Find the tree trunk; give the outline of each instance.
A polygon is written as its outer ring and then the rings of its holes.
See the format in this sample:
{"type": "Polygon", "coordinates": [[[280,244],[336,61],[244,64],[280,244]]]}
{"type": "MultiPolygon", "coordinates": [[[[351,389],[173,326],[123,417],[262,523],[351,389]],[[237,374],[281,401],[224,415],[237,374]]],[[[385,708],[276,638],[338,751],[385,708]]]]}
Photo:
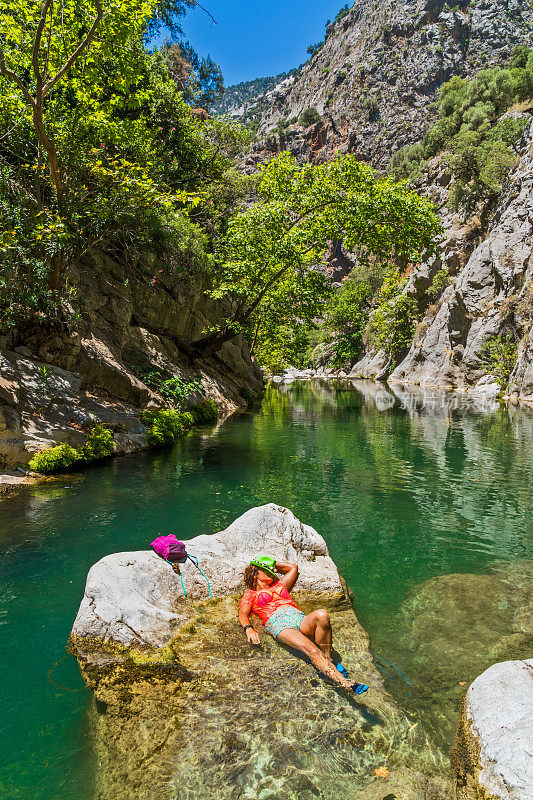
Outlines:
{"type": "Polygon", "coordinates": [[[199,357],[209,357],[220,351],[224,344],[237,336],[238,333],[227,329],[222,331],[209,334],[193,342],[192,346],[199,357]]]}

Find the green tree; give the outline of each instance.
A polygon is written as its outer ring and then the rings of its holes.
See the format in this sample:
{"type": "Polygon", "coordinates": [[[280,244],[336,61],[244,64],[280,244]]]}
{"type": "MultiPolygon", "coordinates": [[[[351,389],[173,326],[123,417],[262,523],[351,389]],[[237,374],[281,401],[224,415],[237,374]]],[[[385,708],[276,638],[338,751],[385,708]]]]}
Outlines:
{"type": "Polygon", "coordinates": [[[369,342],[377,348],[384,350],[395,364],[407,351],[412,341],[418,314],[417,300],[403,291],[408,279],[396,269],[391,269],[384,282],[377,297],[377,303],[370,317],[369,326],[369,342]]]}
{"type": "MultiPolygon", "coordinates": [[[[71,188],[66,180],[65,161],[61,156],[59,140],[62,133],[53,122],[56,100],[67,75],[69,79],[73,116],[83,114],[90,98],[94,102],[94,82],[101,86],[100,73],[102,64],[116,56],[117,51],[137,50],[153,8],[146,0],[65,0],[60,5],[48,0],[29,2],[24,0],[10,0],[0,13],[0,74],[3,78],[4,103],[31,125],[38,143],[38,161],[43,157],[49,169],[50,183],[57,214],[54,229],[65,235],[66,209],[71,188]]],[[[60,250],[51,255],[50,287],[58,290],[62,276],[62,258],[60,250]]],[[[135,58],[127,58],[118,82],[126,92],[136,77],[135,58]]],[[[102,105],[112,106],[116,99],[114,94],[107,98],[100,98],[102,105]]]]}
{"type": "Polygon", "coordinates": [[[360,162],[352,155],[338,156],[332,161],[321,165],[306,164],[300,168],[290,153],[283,153],[266,165],[258,185],[259,202],[246,212],[236,215],[230,220],[226,236],[219,242],[216,253],[215,285],[211,293],[216,298],[227,298],[231,311],[223,325],[207,333],[193,344],[196,350],[208,354],[214,353],[227,341],[243,330],[260,308],[272,301],[282,280],[300,286],[309,272],[323,257],[331,239],[343,239],[348,250],[357,254],[361,263],[377,260],[384,265],[404,269],[435,250],[441,227],[430,202],[387,177],[379,177],[372,168],[360,162]]]}
{"type": "Polygon", "coordinates": [[[303,367],[307,365],[307,355],[312,333],[317,327],[317,319],[321,317],[326,300],[331,296],[332,291],[329,283],[323,273],[310,269],[298,275],[291,271],[287,272],[272,289],[250,319],[249,325],[245,328],[248,338],[252,343],[252,351],[256,356],[259,363],[275,371],[287,366],[303,367]]]}
{"type": "Polygon", "coordinates": [[[202,108],[207,109],[224,94],[224,83],[222,73],[219,66],[209,57],[200,59],[196,52],[187,41],[178,43],[165,43],[161,49],[161,54],[171,76],[187,101],[202,108]]]}
{"type": "Polygon", "coordinates": [[[319,113],[316,108],[312,107],[304,110],[301,114],[298,121],[301,126],[306,128],[318,122],[321,118],[319,113]]]}
{"type": "Polygon", "coordinates": [[[338,365],[342,365],[352,362],[358,358],[362,349],[373,295],[372,285],[367,281],[356,281],[350,276],[333,296],[326,307],[325,320],[325,327],[333,341],[334,349],[333,362],[338,365]]]}
{"type": "Polygon", "coordinates": [[[201,227],[216,235],[247,187],[231,171],[232,160],[249,135],[227,120],[203,120],[195,116],[173,80],[160,52],[148,53],[144,44],[147,26],[155,7],[152,0],[64,0],[63,5],[42,1],[14,0],[0,10],[0,315],[3,324],[31,318],[32,322],[48,322],[59,315],[58,305],[65,294],[65,275],[69,265],[96,247],[134,263],[143,251],[166,255],[170,270],[195,272],[208,266],[207,241],[201,227]]]}

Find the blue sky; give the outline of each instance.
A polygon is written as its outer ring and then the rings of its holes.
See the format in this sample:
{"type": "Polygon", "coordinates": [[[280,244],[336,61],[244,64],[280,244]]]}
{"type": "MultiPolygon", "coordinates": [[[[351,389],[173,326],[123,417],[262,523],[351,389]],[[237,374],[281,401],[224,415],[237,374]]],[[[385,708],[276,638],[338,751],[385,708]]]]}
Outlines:
{"type": "Polygon", "coordinates": [[[323,38],[325,21],[334,17],[347,0],[293,0],[287,3],[280,0],[253,2],[241,0],[200,0],[218,22],[214,25],[207,14],[198,7],[189,11],[180,23],[187,37],[200,56],[210,55],[222,68],[226,85],[248,80],[257,77],[273,75],[298,65],[307,59],[306,46],[323,38]]]}

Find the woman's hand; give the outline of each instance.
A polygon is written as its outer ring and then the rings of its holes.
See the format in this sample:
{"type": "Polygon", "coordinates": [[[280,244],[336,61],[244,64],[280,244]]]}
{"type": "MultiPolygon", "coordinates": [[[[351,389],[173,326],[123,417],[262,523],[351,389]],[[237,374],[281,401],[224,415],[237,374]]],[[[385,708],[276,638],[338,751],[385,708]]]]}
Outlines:
{"type": "Polygon", "coordinates": [[[260,640],[259,636],[257,632],[254,628],[248,628],[246,631],[246,635],[249,643],[253,645],[258,645],[260,644],[260,640]]]}

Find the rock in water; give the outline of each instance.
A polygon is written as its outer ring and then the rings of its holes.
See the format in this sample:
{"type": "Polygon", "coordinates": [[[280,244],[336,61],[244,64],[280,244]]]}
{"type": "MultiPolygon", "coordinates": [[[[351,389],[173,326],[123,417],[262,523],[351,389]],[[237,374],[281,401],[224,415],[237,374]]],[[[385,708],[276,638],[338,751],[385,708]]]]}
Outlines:
{"type": "Polygon", "coordinates": [[[358,622],[323,538],[312,528],[303,524],[287,509],[271,504],[248,511],[221,533],[187,541],[187,549],[197,557],[210,580],[214,598],[209,598],[205,579],[189,564],[182,569],[187,598],[170,566],[151,552],[113,554],[93,566],[69,643],[98,702],[91,709],[97,757],[96,796],[101,800],[204,800],[273,800],[277,798],[377,800],[401,788],[403,800],[444,800],[450,796],[451,780],[426,773],[428,762],[436,772],[424,733],[404,716],[386,692],[368,649],[368,638],[358,622]],[[294,596],[305,613],[322,606],[329,610],[340,655],[352,678],[371,684],[371,690],[361,699],[337,690],[320,678],[309,662],[260,632],[262,648],[250,648],[237,621],[237,599],[243,590],[242,571],[251,556],[263,553],[298,563],[301,573],[294,596]],[[386,758],[392,779],[377,779],[373,774],[386,758]]]}
{"type": "MultiPolygon", "coordinates": [[[[151,551],[115,553],[104,557],[90,569],[84,595],[73,629],[74,636],[96,638],[105,642],[111,641],[123,645],[145,645],[160,647],[168,644],[181,625],[188,621],[190,605],[186,601],[179,577],[164,560],[151,551]]],[[[338,572],[328,553],[324,540],[313,528],[300,522],[288,509],[269,504],[248,511],[223,531],[214,535],[202,535],[186,542],[188,552],[196,556],[203,571],[208,577],[214,597],[236,595],[243,589],[242,578],[243,572],[250,559],[266,550],[278,560],[299,563],[298,589],[341,596],[343,591],[338,572]]],[[[181,569],[188,600],[196,600],[209,597],[207,580],[189,560],[181,569]]]]}
{"type": "Polygon", "coordinates": [[[393,633],[400,643],[400,652],[409,652],[408,663],[403,665],[408,671],[413,683],[411,687],[412,698],[406,701],[413,710],[424,708],[426,721],[450,743],[457,728],[459,705],[464,683],[469,683],[494,662],[528,657],[533,650],[533,562],[527,560],[513,564],[494,565],[491,575],[451,574],[432,578],[412,590],[402,605],[393,633]]]}
{"type": "Polygon", "coordinates": [[[474,680],[467,693],[455,753],[459,800],[473,800],[479,797],[488,797],[500,800],[530,800],[533,796],[533,659],[522,661],[510,661],[494,664],[474,680]]]}

